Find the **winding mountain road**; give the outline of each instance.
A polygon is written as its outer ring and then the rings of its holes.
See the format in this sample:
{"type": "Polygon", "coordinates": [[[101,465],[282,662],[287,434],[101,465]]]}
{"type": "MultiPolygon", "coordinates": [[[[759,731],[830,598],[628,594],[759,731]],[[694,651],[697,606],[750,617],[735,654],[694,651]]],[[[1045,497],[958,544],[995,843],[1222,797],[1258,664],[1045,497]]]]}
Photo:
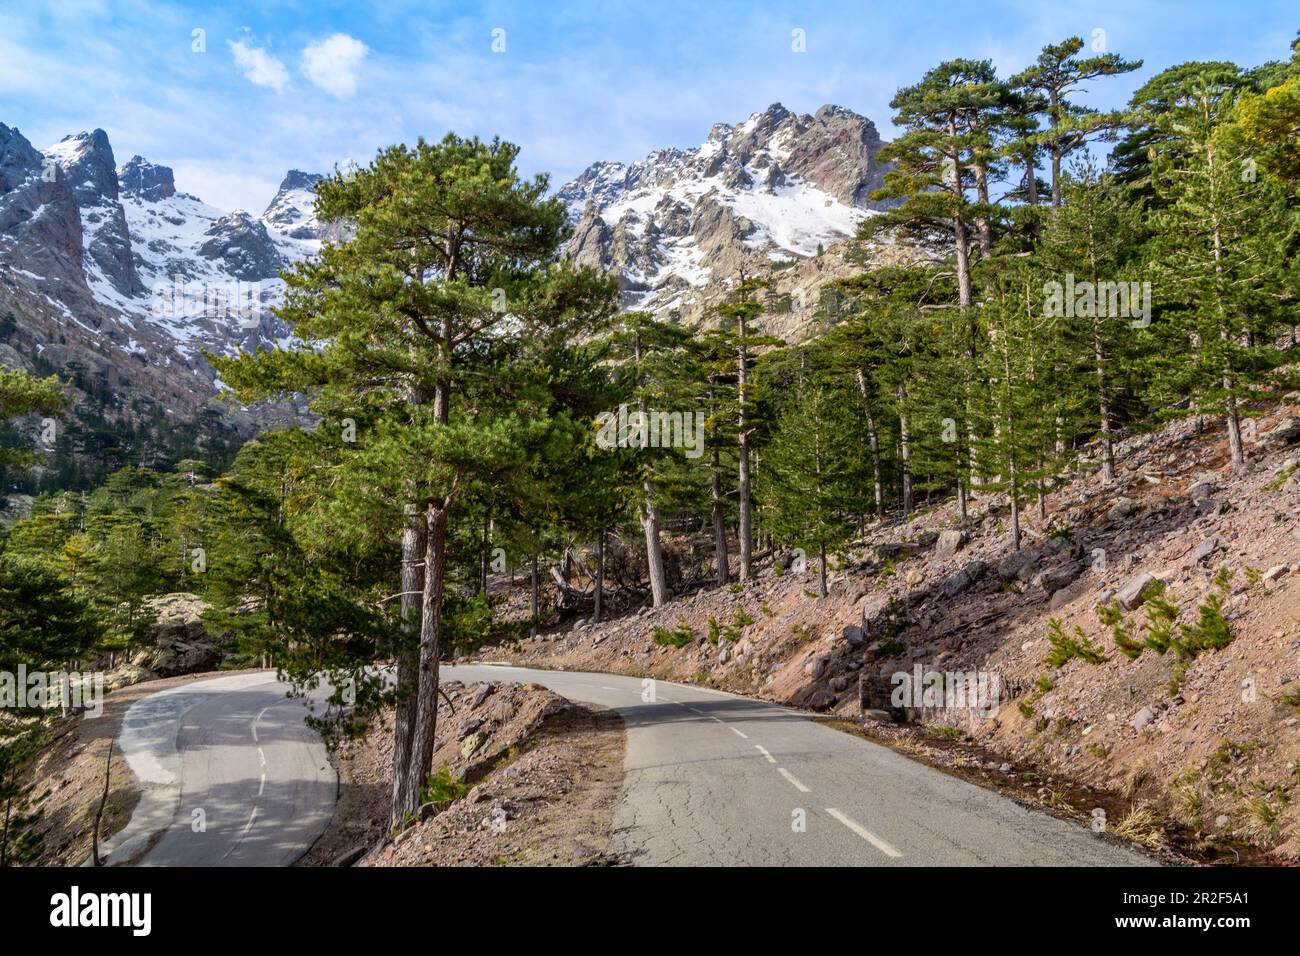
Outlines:
{"type": "MultiPolygon", "coordinates": [[[[697,866],[740,865],[893,866],[921,865],[1152,865],[1154,860],[1081,826],[1062,821],[776,705],[695,687],[606,674],[547,671],[483,664],[443,668],[450,681],[502,680],[540,683],[573,700],[611,708],[621,714],[627,729],[624,787],[615,810],[613,850],[633,864],[697,866]]],[[[214,678],[161,692],[134,703],[125,718],[119,743],[146,791],[129,825],[113,839],[110,863],[133,861],[146,865],[287,865],[305,853],[329,822],[338,786],[319,739],[302,724],[304,702],[287,699],[271,673],[214,678]],[[196,811],[200,811],[207,827],[195,829],[196,811]]]]}

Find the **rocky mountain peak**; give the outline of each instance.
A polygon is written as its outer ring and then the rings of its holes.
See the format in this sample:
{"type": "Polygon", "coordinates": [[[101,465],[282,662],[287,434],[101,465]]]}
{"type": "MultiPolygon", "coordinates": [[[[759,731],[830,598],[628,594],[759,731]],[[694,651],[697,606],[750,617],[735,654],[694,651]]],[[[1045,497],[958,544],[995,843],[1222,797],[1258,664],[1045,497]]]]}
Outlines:
{"type": "Polygon", "coordinates": [[[322,240],[328,233],[328,229],[316,220],[314,210],[315,186],[324,176],[291,169],[283,179],[277,193],[261,217],[263,222],[293,238],[301,240],[322,240]]]}
{"type": "Polygon", "coordinates": [[[151,163],[138,155],[134,155],[127,163],[118,169],[117,176],[120,190],[123,195],[134,196],[149,202],[157,202],[174,195],[176,191],[173,170],[169,167],[151,163]]]}
{"type": "Polygon", "coordinates": [[[96,129],[91,133],[83,132],[66,136],[58,143],[45,151],[45,156],[57,164],[76,194],[80,203],[93,205],[103,202],[115,202],[119,196],[117,172],[111,145],[104,130],[96,129]]]}
{"type": "Polygon", "coordinates": [[[825,105],[812,115],[794,113],[778,102],[738,123],[716,123],[699,148],[655,150],[638,163],[596,162],[556,193],[568,208],[575,232],[565,252],[577,261],[614,270],[619,273],[625,306],[658,311],[698,312],[742,272],[753,275],[816,257],[820,251],[852,236],[861,220],[880,207],[869,197],[883,182],[884,169],[874,159],[883,144],[872,121],[843,107],[825,105]]]}

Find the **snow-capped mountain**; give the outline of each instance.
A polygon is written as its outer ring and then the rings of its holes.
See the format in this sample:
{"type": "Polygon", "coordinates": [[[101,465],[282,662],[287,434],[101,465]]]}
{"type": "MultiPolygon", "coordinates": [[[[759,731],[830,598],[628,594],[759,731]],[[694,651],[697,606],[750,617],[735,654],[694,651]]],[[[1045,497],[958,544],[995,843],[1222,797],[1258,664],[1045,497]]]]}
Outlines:
{"type": "MultiPolygon", "coordinates": [[[[177,187],[172,169],[135,155],[119,166],[103,130],[71,135],[41,152],[18,131],[0,123],[0,330],[0,364],[74,375],[80,387],[113,396],[123,414],[140,405],[190,418],[213,403],[220,386],[201,352],[276,346],[288,332],[269,311],[284,293],[280,270],[317,252],[323,241],[339,238],[336,225],[316,220],[313,204],[317,175],[291,169],[263,213],[219,210],[177,187]]],[[[768,331],[794,339],[808,332],[818,287],[847,272],[841,244],[876,207],[869,197],[882,183],[884,170],[875,158],[882,141],[870,120],[843,108],[826,105],[812,115],[798,115],[777,104],[737,125],[718,124],[697,149],[659,149],[638,163],[596,162],[558,191],[575,227],[565,255],[619,275],[625,307],[678,313],[684,322],[700,321],[742,274],[770,279],[768,331]]],[[[223,402],[222,414],[243,415],[223,402]]]]}
{"type": "Polygon", "coordinates": [[[882,143],[873,123],[852,111],[827,105],[812,115],[798,115],[777,103],[737,125],[716,124],[703,144],[694,149],[662,149],[633,164],[597,162],[557,192],[569,210],[575,231],[566,253],[576,261],[618,272],[625,307],[660,312],[676,310],[688,319],[718,297],[739,274],[765,275],[799,266],[855,233],[859,222],[880,206],[868,198],[883,182],[884,169],[875,160],[882,143]]]}
{"type": "Polygon", "coordinates": [[[283,340],[286,331],[269,311],[284,293],[279,270],[318,251],[328,228],[316,221],[312,207],[314,184],[321,176],[292,170],[263,214],[216,210],[194,195],[177,190],[172,170],[137,156],[117,167],[107,135],[101,130],[69,136],[44,151],[37,151],[19,131],[0,124],[0,309],[16,314],[17,328],[10,343],[0,343],[0,363],[24,366],[23,353],[41,355],[51,366],[83,368],[90,381],[111,390],[129,376],[133,390],[181,414],[192,413],[216,396],[213,374],[200,351],[230,352],[239,347],[269,346],[283,340]]]}

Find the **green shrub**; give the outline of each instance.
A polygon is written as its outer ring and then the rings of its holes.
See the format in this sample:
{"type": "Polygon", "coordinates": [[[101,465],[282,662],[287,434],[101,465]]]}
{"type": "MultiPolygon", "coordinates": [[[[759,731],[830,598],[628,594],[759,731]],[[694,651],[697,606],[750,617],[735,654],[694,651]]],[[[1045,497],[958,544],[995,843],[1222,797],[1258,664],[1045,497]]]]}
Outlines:
{"type": "Polygon", "coordinates": [[[661,625],[656,625],[653,630],[653,641],[657,644],[671,646],[679,648],[691,643],[694,639],[694,632],[683,622],[679,621],[676,627],[671,631],[661,625]]]}
{"type": "Polygon", "coordinates": [[[433,803],[440,812],[452,803],[464,797],[470,790],[470,786],[461,779],[453,777],[448,763],[445,761],[440,769],[429,774],[421,791],[421,804],[433,803]]]}
{"type": "Polygon", "coordinates": [[[1095,647],[1077,624],[1072,635],[1066,634],[1059,620],[1052,617],[1049,622],[1049,641],[1051,649],[1043,662],[1052,667],[1060,667],[1070,660],[1076,658],[1092,664],[1105,663],[1108,659],[1099,649],[1095,647]]]}

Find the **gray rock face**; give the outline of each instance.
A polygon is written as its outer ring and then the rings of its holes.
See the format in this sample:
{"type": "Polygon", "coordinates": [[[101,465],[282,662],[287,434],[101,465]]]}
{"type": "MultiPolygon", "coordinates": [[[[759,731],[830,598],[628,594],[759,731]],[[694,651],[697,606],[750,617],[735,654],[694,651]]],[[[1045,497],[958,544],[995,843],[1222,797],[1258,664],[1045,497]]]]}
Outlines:
{"type": "Polygon", "coordinates": [[[219,263],[224,270],[238,279],[251,282],[275,278],[284,263],[264,224],[241,211],[236,211],[218,221],[205,232],[206,239],[198,251],[199,255],[219,263]]]}
{"type": "Polygon", "coordinates": [[[0,124],[0,261],[13,269],[38,276],[40,291],[59,297],[75,297],[88,303],[90,298],[83,271],[83,248],[82,225],[75,194],[70,185],[53,164],[47,165],[43,157],[18,130],[0,124]]]}
{"type": "Polygon", "coordinates": [[[329,232],[328,228],[316,220],[313,210],[315,184],[324,178],[319,174],[309,173],[298,170],[290,170],[282,181],[278,190],[262,217],[262,221],[297,239],[324,239],[329,232]]]}

